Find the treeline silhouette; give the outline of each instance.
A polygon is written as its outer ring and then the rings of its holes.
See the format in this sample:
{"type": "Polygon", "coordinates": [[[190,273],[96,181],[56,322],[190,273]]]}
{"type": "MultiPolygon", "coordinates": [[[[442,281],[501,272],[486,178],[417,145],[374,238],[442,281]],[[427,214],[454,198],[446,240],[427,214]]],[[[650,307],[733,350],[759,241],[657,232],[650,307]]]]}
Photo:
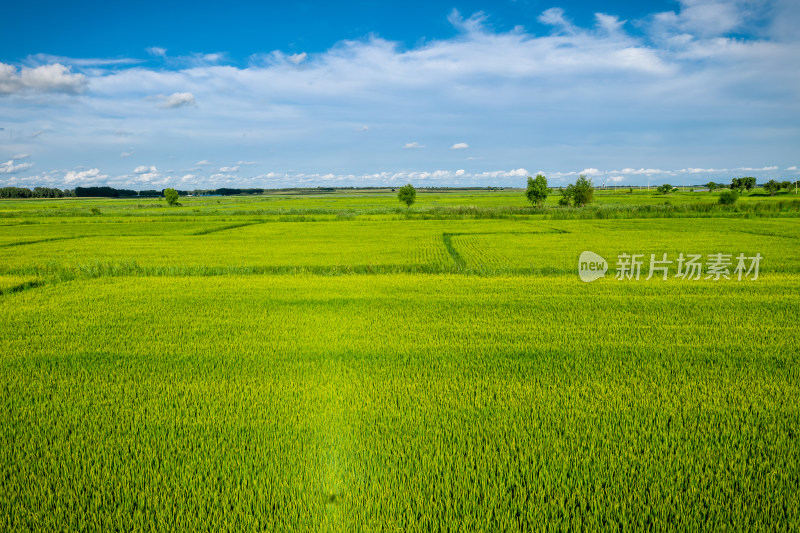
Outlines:
{"type": "Polygon", "coordinates": [[[72,191],[46,187],[36,187],[32,190],[27,188],[15,187],[4,187],[0,189],[0,198],[59,198],[74,195],[72,191]]]}

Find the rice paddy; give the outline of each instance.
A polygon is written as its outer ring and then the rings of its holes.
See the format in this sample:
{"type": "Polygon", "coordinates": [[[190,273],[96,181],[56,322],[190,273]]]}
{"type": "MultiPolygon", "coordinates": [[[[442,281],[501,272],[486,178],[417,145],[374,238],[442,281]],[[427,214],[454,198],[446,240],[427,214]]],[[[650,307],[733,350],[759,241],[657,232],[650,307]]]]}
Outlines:
{"type": "MultiPolygon", "coordinates": [[[[392,193],[181,199],[183,207],[167,208],[156,200],[0,201],[0,530],[390,531],[673,530],[797,530],[800,526],[800,348],[796,333],[800,307],[800,219],[797,206],[760,199],[773,207],[639,217],[612,192],[597,199],[608,216],[589,219],[556,208],[530,209],[519,192],[421,193],[413,209],[399,209],[392,193]],[[667,279],[616,279],[618,257],[625,253],[676,257],[681,254],[763,255],[758,279],[679,279],[673,263],[667,279]],[[609,261],[607,276],[587,284],[578,279],[578,255],[588,249],[609,261]]],[[[687,207],[715,195],[684,193],[687,207]]],[[[641,205],[655,205],[658,198],[637,190],[641,205]]]]}

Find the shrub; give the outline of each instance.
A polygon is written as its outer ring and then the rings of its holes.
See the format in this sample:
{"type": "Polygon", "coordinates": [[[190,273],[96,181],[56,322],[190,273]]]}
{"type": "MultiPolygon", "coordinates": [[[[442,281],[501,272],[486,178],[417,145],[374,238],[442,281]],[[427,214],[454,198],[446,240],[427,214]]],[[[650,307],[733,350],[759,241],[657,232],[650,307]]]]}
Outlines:
{"type": "Polygon", "coordinates": [[[735,204],[739,197],[739,192],[735,189],[731,189],[729,190],[725,190],[720,193],[718,200],[720,204],[725,205],[731,205],[735,204]]]}

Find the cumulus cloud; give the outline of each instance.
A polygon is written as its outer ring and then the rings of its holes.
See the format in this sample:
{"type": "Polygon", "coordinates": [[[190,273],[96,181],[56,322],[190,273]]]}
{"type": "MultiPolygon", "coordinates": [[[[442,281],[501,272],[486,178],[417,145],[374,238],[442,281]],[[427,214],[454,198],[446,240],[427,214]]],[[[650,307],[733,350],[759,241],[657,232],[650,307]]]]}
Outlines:
{"type": "Polygon", "coordinates": [[[456,143],[451,146],[451,149],[454,150],[466,149],[470,147],[469,146],[468,144],[464,142],[459,142],[461,143],[456,143]]]}
{"type": "Polygon", "coordinates": [[[67,185],[72,185],[79,186],[82,184],[93,184],[105,181],[110,177],[107,175],[101,174],[98,168],[93,168],[88,170],[78,171],[69,171],[64,175],[63,182],[67,185]]]}
{"type": "Polygon", "coordinates": [[[88,80],[82,73],[72,73],[70,68],[58,63],[30,68],[24,66],[20,71],[14,66],[0,62],[0,94],[13,94],[29,92],[78,94],[84,92],[88,85],[88,80]]]}
{"type": "Polygon", "coordinates": [[[9,174],[23,171],[29,169],[33,167],[33,163],[23,163],[15,164],[15,159],[12,159],[4,163],[0,163],[0,174],[9,174]]]}
{"type": "Polygon", "coordinates": [[[162,97],[163,101],[161,105],[162,108],[172,109],[182,107],[192,107],[196,106],[195,97],[191,92],[180,92],[178,93],[174,93],[166,97],[162,97]]]}
{"type": "Polygon", "coordinates": [[[233,173],[238,172],[240,167],[238,165],[236,166],[224,166],[219,168],[219,171],[223,173],[233,173]]]}

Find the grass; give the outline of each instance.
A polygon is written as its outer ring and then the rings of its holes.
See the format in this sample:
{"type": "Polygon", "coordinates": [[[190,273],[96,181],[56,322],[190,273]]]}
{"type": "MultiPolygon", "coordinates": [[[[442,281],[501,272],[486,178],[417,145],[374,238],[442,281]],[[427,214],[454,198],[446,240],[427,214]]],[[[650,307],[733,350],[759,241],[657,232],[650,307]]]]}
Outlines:
{"type": "Polygon", "coordinates": [[[770,216],[646,217],[646,199],[625,218],[561,219],[516,205],[510,193],[436,193],[450,214],[437,218],[420,204],[412,216],[394,215],[385,194],[187,199],[183,208],[137,208],[129,201],[0,202],[13,211],[0,235],[0,530],[325,530],[362,531],[634,529],[792,530],[800,528],[800,343],[795,335],[800,308],[800,228],[796,212],[784,206],[770,216]],[[759,280],[614,280],[619,253],[680,253],[764,255],[759,280]],[[577,277],[577,256],[587,248],[608,259],[610,270],[605,279],[583,284],[577,277]],[[509,217],[461,216],[482,202],[486,211],[514,213],[509,217]],[[271,202],[292,214],[251,215],[271,202]],[[87,205],[99,205],[101,216],[83,216],[87,205]]]}

